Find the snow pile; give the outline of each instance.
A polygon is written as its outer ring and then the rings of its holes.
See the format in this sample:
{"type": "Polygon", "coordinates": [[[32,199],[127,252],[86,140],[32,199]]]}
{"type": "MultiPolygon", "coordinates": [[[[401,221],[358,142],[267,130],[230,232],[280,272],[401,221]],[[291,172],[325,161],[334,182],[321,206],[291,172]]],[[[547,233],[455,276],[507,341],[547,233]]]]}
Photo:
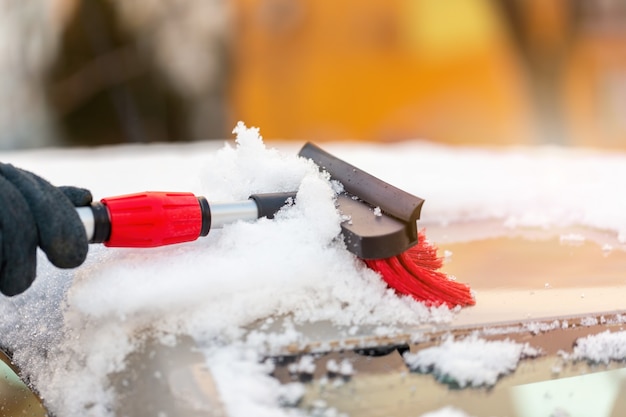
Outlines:
{"type": "Polygon", "coordinates": [[[240,346],[232,349],[221,349],[209,358],[209,364],[219,389],[222,401],[228,406],[228,416],[237,416],[280,417],[297,414],[297,410],[279,410],[277,405],[294,406],[304,393],[304,385],[294,383],[283,385],[277,380],[268,375],[272,369],[272,365],[268,362],[261,363],[257,351],[240,346]]]}
{"type": "Polygon", "coordinates": [[[538,356],[538,352],[527,344],[521,344],[509,340],[487,341],[474,335],[461,340],[456,340],[452,337],[446,338],[440,345],[420,350],[415,353],[404,353],[404,360],[411,370],[424,373],[433,373],[439,381],[463,388],[469,387],[493,386],[501,376],[514,372],[521,358],[538,356]]]}
{"type": "Polygon", "coordinates": [[[469,415],[458,409],[453,407],[445,407],[438,410],[426,413],[421,415],[420,417],[470,417],[469,415]]]}
{"type": "MultiPolygon", "coordinates": [[[[138,182],[141,176],[172,182],[183,171],[187,185],[195,167],[196,188],[191,190],[211,201],[245,199],[252,193],[298,190],[295,204],[285,208],[272,220],[263,219],[250,223],[235,223],[191,243],[152,249],[113,249],[93,245],[86,263],[76,270],[62,271],[54,268],[40,255],[38,277],[33,287],[20,297],[0,299],[2,343],[15,353],[15,361],[41,394],[52,414],[67,416],[110,416],[115,414],[116,390],[109,376],[125,372],[127,355],[141,349],[143,343],[152,337],[171,344],[173,335],[190,335],[204,352],[231,415],[263,415],[250,404],[277,409],[283,395],[274,383],[270,383],[266,368],[255,366],[243,352],[265,349],[299,339],[291,323],[327,320],[344,326],[414,324],[430,319],[449,320],[453,314],[447,309],[431,310],[407,297],[399,297],[373,272],[347,251],[339,235],[341,218],[334,205],[336,186],[309,161],[265,147],[256,129],[248,129],[241,123],[236,127],[237,143],[235,147],[227,146],[201,159],[154,157],[144,173],[140,162],[134,161],[117,173],[123,181],[97,175],[98,159],[91,162],[96,196],[116,195],[119,189],[138,182]],[[281,332],[275,333],[254,332],[246,336],[246,327],[260,320],[281,316],[289,317],[281,332]],[[262,402],[256,395],[259,385],[265,388],[262,402]],[[242,355],[244,359],[228,359],[229,355],[242,355]],[[254,386],[242,391],[249,382],[254,386]]],[[[83,160],[59,168],[75,173],[83,160]]],[[[61,172],[58,177],[69,176],[68,172],[61,172]]]]}
{"type": "Polygon", "coordinates": [[[355,372],[353,364],[349,360],[345,359],[338,363],[336,360],[332,359],[327,362],[326,368],[329,373],[339,375],[346,377],[352,376],[355,372]]]}
{"type": "Polygon", "coordinates": [[[293,374],[307,374],[311,375],[315,372],[316,366],[314,362],[314,357],[307,355],[303,355],[298,362],[290,364],[288,367],[289,372],[293,374]]]}
{"type": "Polygon", "coordinates": [[[595,335],[589,335],[585,337],[577,339],[572,354],[566,356],[573,360],[586,360],[595,363],[607,364],[611,361],[623,361],[626,357],[626,331],[611,332],[609,330],[595,335]]]}

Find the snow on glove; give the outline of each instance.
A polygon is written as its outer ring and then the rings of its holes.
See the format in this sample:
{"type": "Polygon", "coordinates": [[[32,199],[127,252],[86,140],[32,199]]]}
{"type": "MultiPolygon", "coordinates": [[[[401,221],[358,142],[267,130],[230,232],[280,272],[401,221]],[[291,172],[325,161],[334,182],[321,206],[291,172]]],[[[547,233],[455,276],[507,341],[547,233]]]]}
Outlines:
{"type": "Polygon", "coordinates": [[[91,193],[87,190],[74,187],[56,187],[34,174],[7,164],[0,163],[0,291],[6,295],[11,296],[21,293],[31,286],[36,274],[36,257],[37,247],[41,248],[54,265],[61,268],[72,268],[81,265],[87,256],[88,242],[84,228],[73,206],[84,206],[91,202],[91,193]]]}

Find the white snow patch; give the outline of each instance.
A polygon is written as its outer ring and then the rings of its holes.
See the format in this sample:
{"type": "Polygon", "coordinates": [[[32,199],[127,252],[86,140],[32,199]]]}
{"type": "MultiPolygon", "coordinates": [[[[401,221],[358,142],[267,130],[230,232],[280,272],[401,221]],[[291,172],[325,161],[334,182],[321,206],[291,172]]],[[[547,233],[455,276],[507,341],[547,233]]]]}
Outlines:
{"type": "Polygon", "coordinates": [[[338,363],[335,359],[331,359],[326,363],[326,368],[328,372],[344,376],[352,376],[355,372],[353,364],[347,359],[345,359],[338,363]]]}
{"type": "Polygon", "coordinates": [[[591,335],[577,339],[572,354],[567,357],[573,360],[586,360],[591,362],[607,364],[611,361],[622,361],[626,359],[626,331],[611,332],[609,330],[595,335],[591,335]]]}
{"type": "Polygon", "coordinates": [[[452,337],[448,337],[439,345],[423,349],[415,353],[406,353],[403,358],[411,370],[426,373],[432,372],[438,380],[457,385],[462,388],[468,387],[493,386],[500,377],[515,371],[520,358],[537,356],[539,352],[527,344],[522,344],[509,340],[488,341],[473,335],[461,340],[456,340],[452,337]]]}
{"type": "Polygon", "coordinates": [[[438,410],[425,413],[419,417],[472,417],[461,410],[451,406],[447,406],[438,410]]]}
{"type": "Polygon", "coordinates": [[[288,367],[289,372],[293,374],[308,374],[312,375],[315,371],[316,367],[313,356],[309,355],[304,355],[295,363],[290,364],[288,367]]]}
{"type": "Polygon", "coordinates": [[[599,320],[595,317],[589,316],[588,317],[584,317],[580,319],[580,325],[585,327],[594,326],[599,324],[599,320]]]}
{"type": "Polygon", "coordinates": [[[296,403],[304,394],[304,386],[296,383],[281,385],[279,381],[269,375],[274,366],[267,362],[261,363],[256,351],[240,346],[229,346],[213,352],[208,359],[208,364],[217,384],[222,399],[226,407],[227,415],[234,416],[283,417],[300,415],[297,410],[289,409],[280,409],[277,405],[287,405],[296,403]]]}
{"type": "Polygon", "coordinates": [[[612,252],[614,248],[613,245],[606,243],[608,244],[603,244],[601,248],[605,256],[607,256],[612,252]]]}
{"type": "Polygon", "coordinates": [[[584,243],[586,239],[583,235],[575,233],[570,233],[566,234],[560,235],[559,239],[561,244],[566,244],[574,246],[578,246],[583,244],[584,243]]]}

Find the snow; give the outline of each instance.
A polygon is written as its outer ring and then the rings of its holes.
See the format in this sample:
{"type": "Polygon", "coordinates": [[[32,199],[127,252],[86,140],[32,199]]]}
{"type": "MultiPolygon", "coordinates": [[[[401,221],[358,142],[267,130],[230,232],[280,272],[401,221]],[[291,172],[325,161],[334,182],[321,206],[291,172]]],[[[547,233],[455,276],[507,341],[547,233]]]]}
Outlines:
{"type": "Polygon", "coordinates": [[[521,358],[537,356],[539,353],[529,345],[517,343],[508,339],[491,341],[473,335],[464,339],[458,340],[451,336],[438,345],[432,347],[419,350],[415,353],[404,353],[404,360],[411,370],[424,373],[432,372],[438,380],[461,388],[470,387],[493,386],[499,378],[514,371],[521,358]]]}
{"type": "Polygon", "coordinates": [[[567,356],[573,360],[584,360],[595,363],[608,364],[611,360],[620,361],[626,359],[626,331],[609,332],[608,330],[601,333],[580,338],[576,342],[572,354],[567,356]]]}
{"type": "Polygon", "coordinates": [[[297,363],[290,364],[288,367],[289,371],[294,374],[298,373],[307,374],[311,374],[311,375],[315,372],[316,366],[314,362],[314,357],[307,355],[303,355],[297,363]]]}
{"type": "Polygon", "coordinates": [[[331,359],[327,362],[326,367],[327,371],[332,374],[336,374],[341,375],[346,377],[354,375],[355,372],[353,364],[349,360],[345,359],[338,363],[335,359],[331,359]]]}
{"type": "Polygon", "coordinates": [[[469,415],[458,409],[453,407],[445,407],[438,410],[426,413],[421,415],[420,417],[470,417],[469,415]]]}
{"type": "Polygon", "coordinates": [[[267,375],[271,370],[271,364],[259,361],[258,355],[255,351],[241,347],[233,349],[221,349],[209,358],[209,364],[219,389],[221,398],[227,406],[228,415],[239,416],[280,417],[297,415],[288,409],[284,410],[279,409],[277,405],[282,404],[286,405],[295,403],[305,393],[301,384],[292,384],[282,385],[275,379],[267,375]]]}
{"type": "MultiPolygon", "coordinates": [[[[30,291],[13,298],[0,298],[2,343],[14,352],[14,359],[56,416],[113,416],[117,392],[108,376],[127,370],[126,358],[151,338],[173,346],[178,335],[191,335],[212,374],[230,416],[268,416],[297,415],[297,410],[280,408],[281,404],[295,404],[303,393],[301,385],[280,386],[269,374],[272,366],[260,360],[263,354],[302,340],[296,324],[323,321],[347,327],[349,334],[374,325],[374,334],[393,334],[395,326],[451,322],[455,313],[444,308],[431,309],[388,290],[380,278],[346,250],[338,236],[343,219],[333,203],[338,184],[330,182],[311,163],[296,157],[299,143],[276,143],[276,148],[264,144],[257,130],[240,124],[234,129],[238,142],[179,145],[124,146],[111,148],[9,152],[0,155],[1,160],[38,173],[57,185],[71,184],[90,188],[96,198],[148,190],[191,191],[212,201],[242,200],[252,193],[297,190],[296,204],[281,211],[274,220],[261,219],[252,223],[234,223],[195,242],[154,249],[110,249],[92,245],[86,264],[74,270],[57,270],[40,253],[37,279],[30,291]]],[[[626,243],[626,199],[614,193],[626,173],[626,155],[545,147],[494,149],[454,148],[416,141],[388,145],[333,143],[323,145],[328,151],[396,186],[426,199],[421,225],[495,219],[508,227],[590,226],[616,234],[616,242],[626,243]]],[[[509,341],[492,342],[477,339],[451,340],[406,358],[414,368],[431,368],[466,386],[491,385],[514,368],[528,347],[509,341]]],[[[592,357],[591,344],[581,340],[576,347],[579,357],[592,357]]],[[[618,336],[605,336],[606,343],[626,345],[618,336]]],[[[464,415],[446,408],[438,417],[464,415]]],[[[579,239],[565,236],[565,244],[579,239]]]]}
{"type": "Polygon", "coordinates": [[[583,244],[585,242],[585,238],[583,235],[576,233],[570,233],[568,234],[564,234],[559,237],[561,244],[567,244],[575,246],[583,244]]]}

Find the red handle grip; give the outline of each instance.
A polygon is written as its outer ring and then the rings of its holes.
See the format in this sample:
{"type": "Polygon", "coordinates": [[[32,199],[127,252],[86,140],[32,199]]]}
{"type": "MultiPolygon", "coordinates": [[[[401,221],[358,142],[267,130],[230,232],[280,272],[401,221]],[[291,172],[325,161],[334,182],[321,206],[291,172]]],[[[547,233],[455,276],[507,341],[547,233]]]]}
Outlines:
{"type": "Polygon", "coordinates": [[[196,240],[200,236],[202,228],[202,213],[200,204],[196,196],[191,193],[163,192],[146,192],[102,199],[101,202],[107,207],[110,218],[111,230],[110,237],[104,244],[110,247],[153,247],[196,240]]]}

